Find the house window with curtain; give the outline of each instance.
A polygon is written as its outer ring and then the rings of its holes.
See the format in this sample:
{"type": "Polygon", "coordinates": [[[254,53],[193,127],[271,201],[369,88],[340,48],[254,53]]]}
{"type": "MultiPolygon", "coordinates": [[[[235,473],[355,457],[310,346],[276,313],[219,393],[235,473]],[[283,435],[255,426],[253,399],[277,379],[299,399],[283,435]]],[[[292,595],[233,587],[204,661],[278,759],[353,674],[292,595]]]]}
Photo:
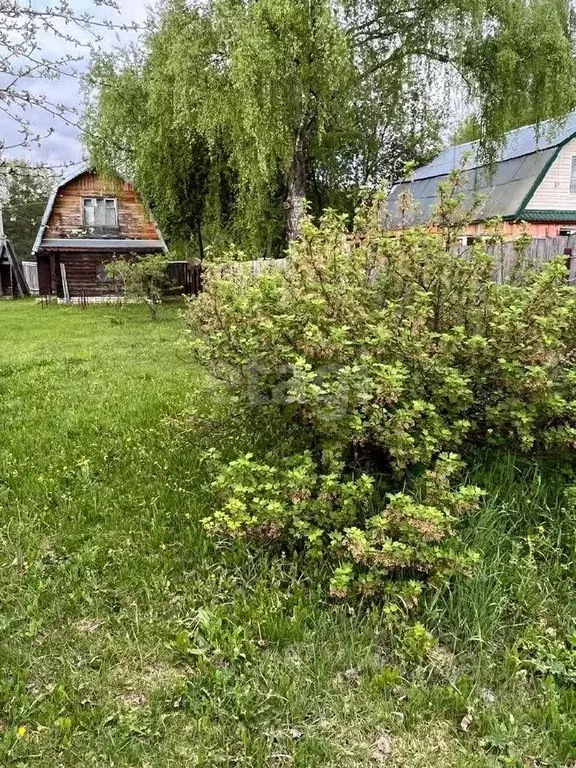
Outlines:
{"type": "Polygon", "coordinates": [[[570,188],[570,194],[576,194],[576,156],[573,155],[571,165],[570,188]]]}
{"type": "Polygon", "coordinates": [[[92,229],[114,229],[118,227],[117,206],[117,202],[115,198],[83,198],[83,223],[85,228],[92,229]]]}

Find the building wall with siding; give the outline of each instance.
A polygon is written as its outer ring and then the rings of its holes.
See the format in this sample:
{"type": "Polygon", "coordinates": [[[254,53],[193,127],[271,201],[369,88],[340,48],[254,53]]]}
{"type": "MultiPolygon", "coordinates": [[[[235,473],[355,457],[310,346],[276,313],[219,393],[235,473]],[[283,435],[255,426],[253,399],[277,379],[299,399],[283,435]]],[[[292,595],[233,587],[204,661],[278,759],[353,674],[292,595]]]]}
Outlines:
{"type": "MultiPolygon", "coordinates": [[[[513,239],[526,234],[534,238],[554,238],[559,236],[561,232],[568,230],[576,230],[576,222],[572,223],[568,222],[561,223],[553,222],[503,222],[500,231],[502,236],[507,239],[513,239]]],[[[469,224],[466,228],[464,234],[468,236],[481,236],[489,234],[491,230],[487,229],[483,222],[469,224]]]]}
{"type": "Polygon", "coordinates": [[[527,210],[576,210],[576,193],[570,193],[570,184],[572,157],[576,157],[576,138],[568,142],[561,150],[526,207],[527,210]]]}
{"type": "Polygon", "coordinates": [[[39,293],[42,296],[46,296],[56,292],[56,286],[53,288],[51,284],[51,277],[49,256],[45,254],[39,254],[37,258],[39,293]]]}
{"type": "Polygon", "coordinates": [[[62,253],[58,254],[59,265],[64,264],[65,268],[69,294],[73,296],[98,296],[115,294],[119,288],[115,284],[102,280],[106,265],[113,257],[109,254],[101,254],[87,251],[82,253],[74,252],[62,253]]]}
{"type": "Polygon", "coordinates": [[[159,240],[158,233],[141,199],[130,184],[117,180],[109,180],[91,172],[86,172],[63,187],[59,191],[45,231],[43,235],[43,240],[86,236],[83,221],[83,197],[112,197],[117,199],[118,211],[118,229],[113,231],[116,239],[130,239],[159,240]]]}
{"type": "Polygon", "coordinates": [[[64,296],[61,265],[65,266],[66,280],[69,294],[73,297],[85,297],[108,296],[116,294],[118,290],[118,286],[111,282],[104,279],[105,273],[105,265],[113,259],[113,254],[104,252],[92,251],[71,251],[59,250],[52,254],[40,253],[37,258],[39,290],[40,295],[54,294],[60,296],[64,296]],[[53,268],[50,262],[53,258],[53,268]]]}

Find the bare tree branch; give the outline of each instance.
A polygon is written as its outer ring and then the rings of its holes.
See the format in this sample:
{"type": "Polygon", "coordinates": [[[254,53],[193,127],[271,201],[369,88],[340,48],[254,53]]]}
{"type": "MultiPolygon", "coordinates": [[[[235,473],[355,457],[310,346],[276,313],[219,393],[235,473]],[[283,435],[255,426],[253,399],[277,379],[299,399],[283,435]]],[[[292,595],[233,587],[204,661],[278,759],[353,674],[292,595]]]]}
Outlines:
{"type": "Polygon", "coordinates": [[[89,12],[79,13],[68,0],[57,0],[43,7],[33,5],[32,0],[0,0],[0,111],[16,125],[22,140],[9,146],[0,141],[0,163],[4,151],[38,142],[50,135],[54,129],[39,133],[33,130],[28,114],[36,108],[70,126],[79,127],[75,109],[67,105],[54,103],[34,84],[42,80],[53,81],[61,77],[81,79],[83,74],[77,70],[80,62],[97,49],[105,33],[110,31],[127,32],[138,30],[138,24],[123,22],[116,0],[94,0],[95,9],[108,9],[110,17],[106,19],[89,12]],[[52,57],[43,53],[42,47],[47,36],[57,42],[58,54],[52,57]]]}

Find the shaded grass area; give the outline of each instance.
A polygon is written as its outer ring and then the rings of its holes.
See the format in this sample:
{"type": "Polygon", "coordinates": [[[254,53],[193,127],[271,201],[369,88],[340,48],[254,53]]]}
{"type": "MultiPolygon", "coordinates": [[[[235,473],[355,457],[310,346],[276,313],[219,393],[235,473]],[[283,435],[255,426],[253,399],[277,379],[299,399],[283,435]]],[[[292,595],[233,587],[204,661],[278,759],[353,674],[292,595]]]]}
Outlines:
{"type": "Polygon", "coordinates": [[[576,653],[571,643],[575,617],[573,508],[560,491],[566,479],[508,456],[479,460],[474,479],[489,490],[487,500],[464,534],[485,557],[474,577],[431,594],[417,618],[436,636],[438,646],[419,651],[405,642],[406,626],[391,623],[382,605],[338,606],[327,600],[325,590],[292,563],[235,549],[215,551],[198,523],[212,509],[201,456],[207,447],[190,424],[177,421],[202,380],[175,344],[180,334],[176,309],[166,309],[160,322],[150,323],[145,308],[42,308],[27,302],[0,303],[0,637],[0,764],[12,766],[367,766],[376,764],[376,741],[385,733],[391,745],[387,766],[570,766],[576,755],[576,653]]]}

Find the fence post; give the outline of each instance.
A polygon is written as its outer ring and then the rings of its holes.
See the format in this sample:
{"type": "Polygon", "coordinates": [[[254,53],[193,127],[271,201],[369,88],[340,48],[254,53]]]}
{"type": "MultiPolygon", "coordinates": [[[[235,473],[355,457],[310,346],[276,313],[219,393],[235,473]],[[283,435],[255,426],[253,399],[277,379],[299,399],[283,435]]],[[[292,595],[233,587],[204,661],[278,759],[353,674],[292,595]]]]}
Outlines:
{"type": "Polygon", "coordinates": [[[569,271],[568,280],[569,285],[576,287],[576,248],[565,248],[564,253],[567,257],[567,266],[569,271]]]}

